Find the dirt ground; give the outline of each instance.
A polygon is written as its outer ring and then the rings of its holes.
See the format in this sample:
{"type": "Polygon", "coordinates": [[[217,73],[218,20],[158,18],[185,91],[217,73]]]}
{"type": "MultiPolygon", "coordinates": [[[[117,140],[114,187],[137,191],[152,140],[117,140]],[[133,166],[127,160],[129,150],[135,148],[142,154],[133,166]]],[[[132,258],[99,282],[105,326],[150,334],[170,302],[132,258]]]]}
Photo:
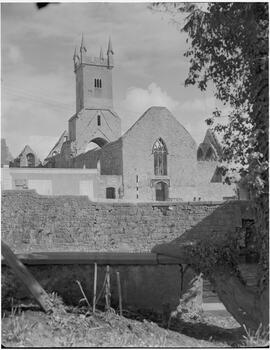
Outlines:
{"type": "Polygon", "coordinates": [[[103,312],[99,310],[94,314],[82,308],[70,308],[64,307],[49,315],[37,310],[28,310],[5,314],[2,318],[2,344],[7,347],[42,347],[46,348],[57,347],[171,347],[179,348],[184,347],[233,347],[240,346],[243,333],[239,325],[232,317],[227,315],[223,316],[204,313],[200,315],[183,315],[172,318],[169,322],[152,313],[147,315],[123,310],[123,316],[119,316],[114,310],[103,312]]]}

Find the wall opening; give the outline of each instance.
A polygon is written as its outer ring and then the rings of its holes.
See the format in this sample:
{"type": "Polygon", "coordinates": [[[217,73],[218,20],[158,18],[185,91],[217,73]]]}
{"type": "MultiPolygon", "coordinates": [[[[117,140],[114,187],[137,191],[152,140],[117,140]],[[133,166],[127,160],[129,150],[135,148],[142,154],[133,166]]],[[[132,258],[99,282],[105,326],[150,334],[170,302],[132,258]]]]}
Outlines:
{"type": "Polygon", "coordinates": [[[206,153],[205,158],[206,161],[209,161],[216,160],[216,156],[212,148],[210,146],[206,153]]]}
{"type": "Polygon", "coordinates": [[[161,182],[156,183],[155,188],[156,196],[156,200],[159,201],[164,201],[168,200],[168,187],[167,183],[161,181],[161,182]]]}
{"type": "Polygon", "coordinates": [[[31,167],[31,168],[35,167],[35,157],[33,153],[29,153],[26,155],[27,161],[27,167],[31,167]]]}
{"type": "Polygon", "coordinates": [[[114,199],[116,198],[115,193],[115,188],[113,187],[107,187],[106,190],[106,198],[109,199],[114,199]]]}
{"type": "Polygon", "coordinates": [[[165,144],[161,137],[160,138],[156,140],[153,147],[154,163],[154,174],[157,175],[167,175],[167,149],[165,144]]]}
{"type": "Polygon", "coordinates": [[[94,79],[94,87],[97,88],[102,88],[102,83],[101,79],[94,79]]]}
{"type": "Polygon", "coordinates": [[[108,143],[108,141],[102,138],[94,138],[96,139],[92,139],[86,146],[84,152],[87,152],[91,150],[101,148],[108,143]]]}
{"type": "Polygon", "coordinates": [[[197,159],[198,161],[202,161],[203,159],[203,152],[201,148],[198,148],[197,155],[197,159]]]}

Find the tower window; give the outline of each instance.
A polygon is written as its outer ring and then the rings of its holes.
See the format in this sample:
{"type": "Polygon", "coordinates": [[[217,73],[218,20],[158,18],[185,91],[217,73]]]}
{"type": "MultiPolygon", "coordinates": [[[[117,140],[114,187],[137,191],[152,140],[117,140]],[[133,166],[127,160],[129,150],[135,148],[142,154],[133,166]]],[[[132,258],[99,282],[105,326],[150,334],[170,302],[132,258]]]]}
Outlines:
{"type": "Polygon", "coordinates": [[[160,138],[156,140],[153,147],[154,163],[154,174],[157,175],[167,175],[167,149],[164,141],[160,138]]]}
{"type": "Polygon", "coordinates": [[[97,115],[97,125],[100,126],[101,124],[101,116],[99,115],[97,115]]]}
{"type": "Polygon", "coordinates": [[[94,79],[94,87],[98,88],[102,88],[102,80],[100,79],[94,79]]]}

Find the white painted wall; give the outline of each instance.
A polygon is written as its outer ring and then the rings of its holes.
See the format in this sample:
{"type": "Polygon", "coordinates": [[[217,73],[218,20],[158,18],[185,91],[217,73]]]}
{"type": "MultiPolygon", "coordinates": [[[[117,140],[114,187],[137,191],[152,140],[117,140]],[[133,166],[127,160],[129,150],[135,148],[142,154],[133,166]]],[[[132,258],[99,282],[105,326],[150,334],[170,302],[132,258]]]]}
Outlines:
{"type": "Polygon", "coordinates": [[[36,190],[37,193],[43,195],[52,195],[52,182],[51,180],[29,179],[28,182],[28,188],[36,190]]]}
{"type": "Polygon", "coordinates": [[[79,187],[80,195],[86,195],[88,196],[90,200],[94,200],[94,194],[93,181],[89,180],[81,180],[79,184],[79,187]]]}

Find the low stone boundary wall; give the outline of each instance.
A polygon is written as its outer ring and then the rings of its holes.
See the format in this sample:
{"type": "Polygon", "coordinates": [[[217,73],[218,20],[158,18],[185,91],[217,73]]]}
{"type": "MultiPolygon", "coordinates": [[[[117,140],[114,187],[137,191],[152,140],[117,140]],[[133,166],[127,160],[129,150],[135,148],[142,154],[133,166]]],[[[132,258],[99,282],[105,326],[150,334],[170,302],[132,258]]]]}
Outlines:
{"type": "Polygon", "coordinates": [[[242,227],[242,218],[252,219],[251,203],[238,201],[226,202],[192,202],[188,203],[178,202],[136,203],[106,203],[92,202],[85,196],[41,196],[33,191],[27,190],[16,191],[12,190],[2,192],[2,238],[15,252],[48,251],[89,251],[104,252],[108,251],[121,252],[149,252],[157,244],[168,242],[186,233],[190,235],[195,231],[204,234],[213,235],[221,240],[228,234],[242,227]]]}

